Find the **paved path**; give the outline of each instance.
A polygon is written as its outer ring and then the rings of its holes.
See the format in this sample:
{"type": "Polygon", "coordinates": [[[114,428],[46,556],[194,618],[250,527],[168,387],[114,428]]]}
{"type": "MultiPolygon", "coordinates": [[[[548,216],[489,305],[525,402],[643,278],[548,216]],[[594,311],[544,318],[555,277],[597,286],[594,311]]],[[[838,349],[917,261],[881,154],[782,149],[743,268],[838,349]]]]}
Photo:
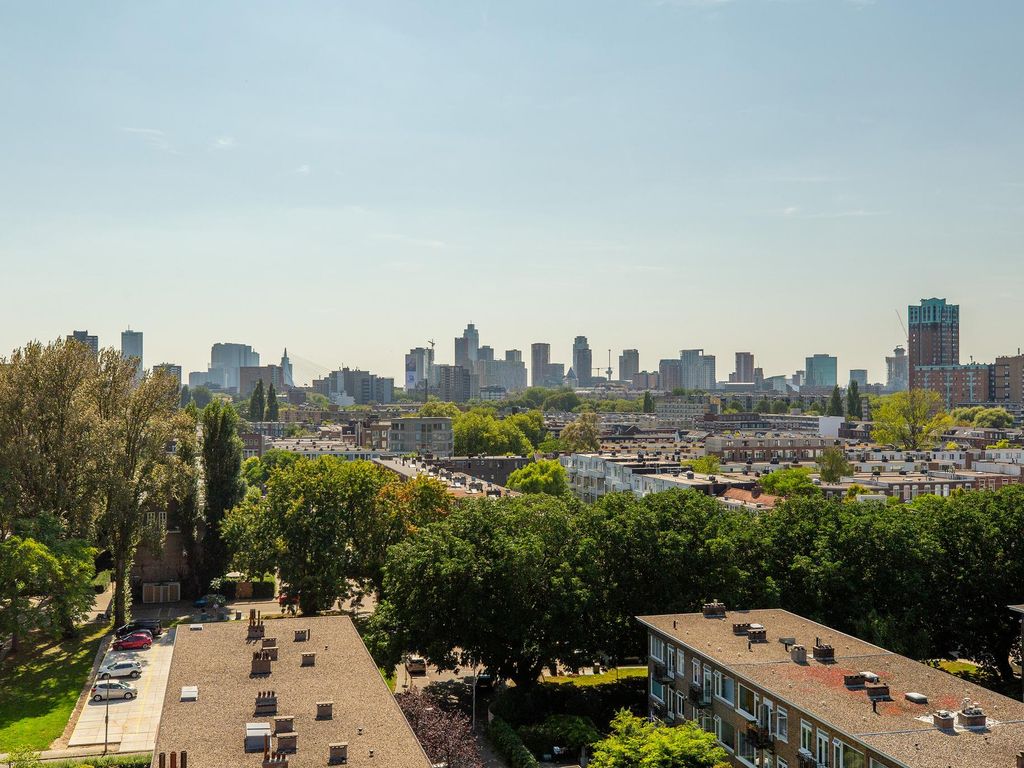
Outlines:
{"type": "MultiPolygon", "coordinates": [[[[145,751],[154,749],[169,672],[176,628],[171,628],[156,640],[150,651],[128,651],[123,654],[141,661],[143,667],[142,676],[135,683],[138,690],[138,698],[128,701],[112,699],[109,703],[109,744],[120,744],[120,752],[145,751]]],[[[106,701],[95,702],[90,699],[84,706],[68,743],[69,747],[104,744],[105,718],[108,707],[106,701]]]]}

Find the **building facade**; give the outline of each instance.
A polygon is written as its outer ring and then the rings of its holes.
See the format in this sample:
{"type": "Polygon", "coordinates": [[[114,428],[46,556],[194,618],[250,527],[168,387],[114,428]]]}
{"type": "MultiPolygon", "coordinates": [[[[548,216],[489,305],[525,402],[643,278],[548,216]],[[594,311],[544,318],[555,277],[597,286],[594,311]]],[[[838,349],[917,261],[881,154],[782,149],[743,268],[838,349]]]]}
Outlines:
{"type": "Polygon", "coordinates": [[[153,366],[153,373],[162,372],[173,378],[180,388],[182,384],[182,367],[179,365],[171,363],[161,363],[153,366]]]}
{"type": "Polygon", "coordinates": [[[473,375],[468,368],[457,365],[439,365],[434,367],[437,374],[437,395],[440,400],[448,402],[466,402],[474,396],[476,388],[473,375]]]}
{"type": "Polygon", "coordinates": [[[917,368],[924,366],[954,366],[959,364],[959,306],[947,303],[946,299],[933,298],[922,299],[919,306],[908,306],[909,360],[909,387],[914,388],[919,387],[917,368]]]}
{"type": "Polygon", "coordinates": [[[805,372],[801,388],[818,389],[833,389],[837,384],[837,358],[831,355],[819,353],[805,359],[805,372]]]}
{"type": "Polygon", "coordinates": [[[66,337],[68,341],[76,341],[85,345],[94,355],[98,354],[99,348],[97,335],[90,335],[87,330],[76,330],[66,337]]]}
{"type": "Polygon", "coordinates": [[[754,370],[755,370],[754,355],[749,352],[735,352],[735,372],[730,375],[729,381],[733,383],[751,383],[755,381],[754,370]]]}
{"type": "Polygon", "coordinates": [[[592,384],[593,374],[592,352],[589,345],[587,337],[583,336],[575,337],[572,349],[572,367],[579,387],[588,387],[592,384]]]}
{"type": "Polygon", "coordinates": [[[121,354],[122,358],[134,361],[135,367],[135,381],[137,382],[141,380],[143,373],[143,333],[138,331],[133,331],[129,329],[121,332],[121,354]]]}
{"type": "Polygon", "coordinates": [[[633,378],[640,371],[639,360],[639,353],[637,349],[627,349],[622,351],[618,359],[618,376],[619,380],[632,384],[633,378]]]}
{"type": "Polygon", "coordinates": [[[411,453],[428,454],[438,457],[450,457],[453,453],[453,438],[452,419],[445,417],[406,417],[391,421],[388,432],[388,449],[390,453],[405,454],[411,453]]]}
{"type": "Polygon", "coordinates": [[[1005,356],[997,357],[993,369],[993,376],[992,387],[995,402],[1015,405],[1024,403],[1024,355],[1019,354],[1015,356],[1005,356]]]}
{"type": "Polygon", "coordinates": [[[913,368],[916,388],[937,392],[942,398],[947,409],[963,405],[988,402],[994,399],[993,366],[975,363],[963,365],[919,365],[913,368]]]}

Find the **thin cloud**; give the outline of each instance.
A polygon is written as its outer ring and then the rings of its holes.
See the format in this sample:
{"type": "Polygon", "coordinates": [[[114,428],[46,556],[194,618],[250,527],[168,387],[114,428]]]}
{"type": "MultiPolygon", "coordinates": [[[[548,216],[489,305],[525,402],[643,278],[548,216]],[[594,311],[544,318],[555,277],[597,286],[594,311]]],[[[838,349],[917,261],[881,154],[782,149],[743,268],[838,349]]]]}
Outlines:
{"type": "Polygon", "coordinates": [[[217,150],[231,150],[235,148],[236,144],[234,137],[230,136],[222,136],[215,139],[212,145],[212,149],[217,150]]]}
{"type": "Polygon", "coordinates": [[[883,216],[888,215],[888,211],[862,209],[854,209],[831,212],[803,212],[799,206],[790,206],[782,209],[782,216],[790,218],[815,219],[826,219],[859,218],[883,216]]]}
{"type": "Polygon", "coordinates": [[[310,164],[302,164],[294,169],[293,173],[297,175],[304,176],[308,176],[311,171],[310,164]]]}
{"type": "Polygon", "coordinates": [[[148,145],[157,150],[174,154],[179,154],[171,146],[164,131],[153,128],[125,127],[119,127],[122,132],[142,138],[148,145]]]}
{"type": "Polygon", "coordinates": [[[391,241],[422,248],[435,249],[443,249],[449,246],[445,241],[433,239],[412,237],[396,233],[382,233],[374,236],[378,239],[391,241]]]}

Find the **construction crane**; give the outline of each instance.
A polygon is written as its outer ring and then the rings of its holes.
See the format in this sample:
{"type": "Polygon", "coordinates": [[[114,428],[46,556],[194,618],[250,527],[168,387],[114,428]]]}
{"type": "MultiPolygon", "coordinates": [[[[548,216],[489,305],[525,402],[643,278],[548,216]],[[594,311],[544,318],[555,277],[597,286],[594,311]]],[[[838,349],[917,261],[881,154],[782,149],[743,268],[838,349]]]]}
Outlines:
{"type": "Polygon", "coordinates": [[[904,323],[901,315],[898,309],[893,309],[896,314],[899,322],[903,331],[904,337],[907,341],[909,347],[909,335],[906,327],[904,323]]]}

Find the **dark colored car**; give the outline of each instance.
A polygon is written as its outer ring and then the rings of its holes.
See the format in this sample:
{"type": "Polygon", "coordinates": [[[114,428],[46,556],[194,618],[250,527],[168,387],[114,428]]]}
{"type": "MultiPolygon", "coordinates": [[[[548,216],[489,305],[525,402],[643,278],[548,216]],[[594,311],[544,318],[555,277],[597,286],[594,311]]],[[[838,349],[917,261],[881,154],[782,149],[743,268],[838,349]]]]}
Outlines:
{"type": "Polygon", "coordinates": [[[211,608],[225,605],[227,601],[226,597],[223,595],[214,593],[210,593],[196,599],[193,604],[196,608],[211,608]]]}
{"type": "Polygon", "coordinates": [[[152,636],[147,632],[138,632],[119,638],[113,642],[112,649],[116,651],[146,649],[150,648],[153,642],[152,636]]]}
{"type": "Polygon", "coordinates": [[[151,619],[137,619],[122,626],[115,630],[115,637],[120,638],[131,634],[140,630],[148,630],[152,637],[158,637],[163,633],[163,628],[159,620],[151,619]]]}

